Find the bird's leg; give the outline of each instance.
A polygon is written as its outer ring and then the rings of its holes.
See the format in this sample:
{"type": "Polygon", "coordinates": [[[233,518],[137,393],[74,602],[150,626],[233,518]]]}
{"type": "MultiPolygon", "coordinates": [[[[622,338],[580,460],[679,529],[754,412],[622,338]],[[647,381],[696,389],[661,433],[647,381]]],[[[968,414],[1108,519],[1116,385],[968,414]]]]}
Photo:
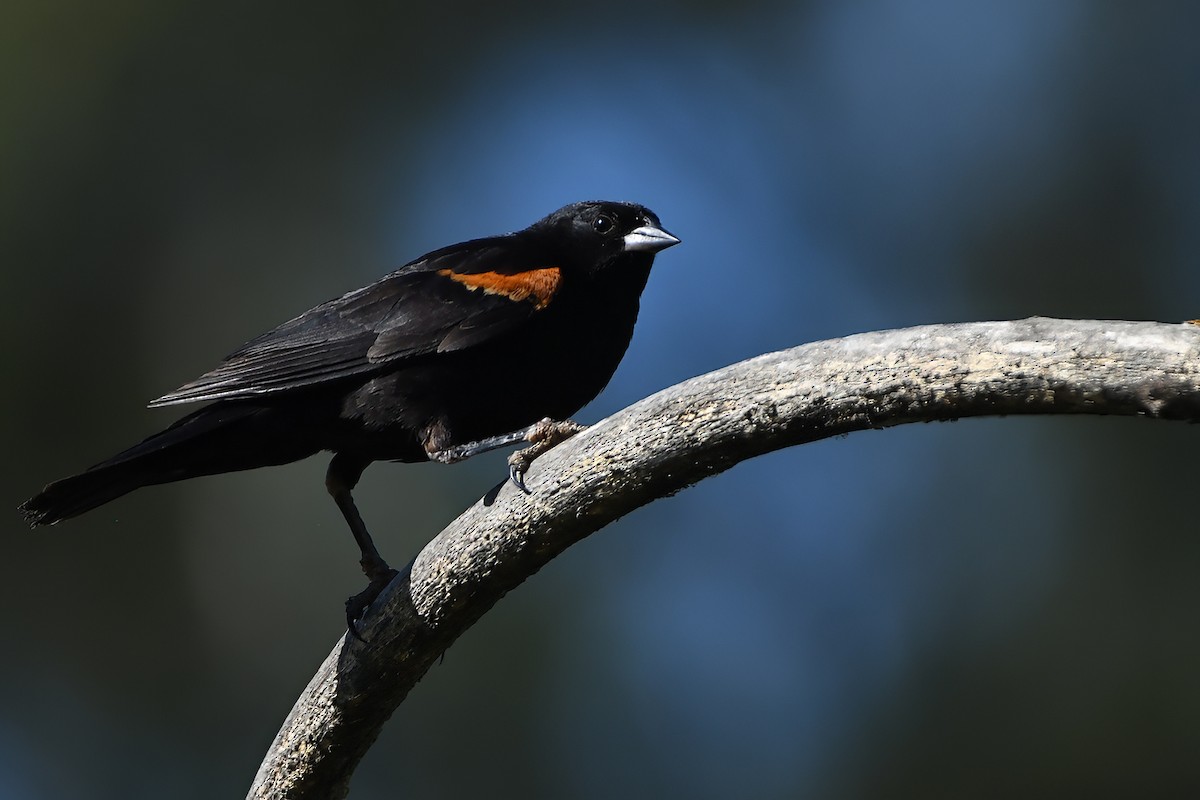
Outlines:
{"type": "Polygon", "coordinates": [[[438,438],[443,432],[440,427],[432,426],[425,436],[425,449],[430,460],[442,463],[452,463],[522,441],[529,441],[532,445],[509,456],[509,476],[515,486],[527,494],[531,493],[525,485],[523,479],[524,474],[535,459],[558,444],[580,432],[587,427],[570,420],[557,421],[547,417],[523,429],[447,448],[438,448],[438,438]]]}
{"type": "Polygon", "coordinates": [[[335,454],[329,465],[326,477],[327,489],[341,511],[360,549],[361,556],[360,565],[369,582],[368,588],[346,600],[346,616],[349,629],[356,638],[362,639],[355,626],[355,622],[378,596],[396,574],[379,554],[356,507],[351,493],[369,462],[335,454]]]}
{"type": "Polygon", "coordinates": [[[443,449],[427,450],[429,459],[441,463],[454,463],[493,450],[526,440],[527,435],[536,425],[521,430],[487,438],[477,441],[443,449]]]}
{"type": "Polygon", "coordinates": [[[555,421],[549,418],[545,418],[527,429],[523,438],[532,444],[528,447],[524,448],[510,455],[508,459],[510,481],[525,494],[532,494],[524,482],[524,474],[535,459],[567,439],[586,429],[585,426],[570,420],[555,421]]]}

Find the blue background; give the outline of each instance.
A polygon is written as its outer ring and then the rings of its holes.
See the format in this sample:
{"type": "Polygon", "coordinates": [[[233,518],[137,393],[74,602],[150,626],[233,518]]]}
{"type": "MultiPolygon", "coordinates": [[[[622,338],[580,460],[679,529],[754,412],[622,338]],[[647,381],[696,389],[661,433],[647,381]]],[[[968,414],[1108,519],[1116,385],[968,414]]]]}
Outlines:
{"type": "MultiPolygon", "coordinates": [[[[176,414],[142,405],[205,370],[249,337],[439,245],[518,228],[574,199],[628,199],[649,205],[684,243],[658,257],[633,344],[611,385],[579,418],[589,423],[667,385],[762,352],[860,331],[927,323],[1046,315],[1176,321],[1200,316],[1200,6],[1184,3],[992,2],[487,4],[300,6],[296,4],[8,3],[0,13],[0,265],[4,498],[8,505],[168,424],[176,414]]],[[[503,601],[448,652],[395,715],[355,776],[352,797],[1116,797],[1200,791],[1200,587],[1195,428],[1138,419],[1062,418],[978,420],[865,433],[762,457],[639,511],[572,549],[503,601]]],[[[361,586],[353,544],[323,487],[324,457],[300,464],[140,491],[75,521],[30,534],[15,513],[0,522],[0,796],[7,798],[240,797],[293,700],[342,631],[341,600],[361,586]]],[[[458,465],[373,466],[356,497],[383,553],[400,564],[503,474],[502,453],[458,465]]]]}

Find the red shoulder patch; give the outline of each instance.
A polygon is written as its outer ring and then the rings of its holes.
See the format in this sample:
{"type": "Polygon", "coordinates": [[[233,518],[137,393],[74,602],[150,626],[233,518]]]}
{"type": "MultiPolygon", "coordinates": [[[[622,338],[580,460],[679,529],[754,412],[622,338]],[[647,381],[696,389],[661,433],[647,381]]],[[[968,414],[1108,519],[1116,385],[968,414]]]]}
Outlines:
{"type": "Polygon", "coordinates": [[[469,274],[456,273],[448,269],[438,270],[438,274],[460,283],[471,290],[481,290],[488,294],[502,295],[516,302],[533,299],[538,309],[545,308],[550,302],[561,284],[561,270],[556,266],[511,274],[488,272],[469,274]]]}

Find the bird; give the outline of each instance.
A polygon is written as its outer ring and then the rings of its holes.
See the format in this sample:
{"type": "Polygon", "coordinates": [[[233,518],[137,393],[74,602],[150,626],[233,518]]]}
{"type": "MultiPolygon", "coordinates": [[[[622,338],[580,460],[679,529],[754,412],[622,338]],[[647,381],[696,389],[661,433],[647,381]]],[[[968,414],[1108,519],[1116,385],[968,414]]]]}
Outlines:
{"type": "Polygon", "coordinates": [[[648,208],[634,203],[591,201],[567,205],[520,231],[462,242],[429,252],[368,285],[321,304],[239,347],[210,371],[149,403],[150,407],[205,404],[158,433],[76,475],[51,483],[18,508],[31,526],[50,525],[85,513],[139,488],[202,476],[291,463],[325,451],[332,453],[324,482],[359,547],[367,588],[345,601],[348,628],[357,636],[355,624],[396,573],[380,555],[351,495],[366,467],[375,461],[452,463],[485,451],[524,441],[531,445],[509,457],[509,479],[526,494],[525,471],[536,456],[583,428],[569,419],[605,388],[629,346],[655,254],[680,242],[648,208]]]}

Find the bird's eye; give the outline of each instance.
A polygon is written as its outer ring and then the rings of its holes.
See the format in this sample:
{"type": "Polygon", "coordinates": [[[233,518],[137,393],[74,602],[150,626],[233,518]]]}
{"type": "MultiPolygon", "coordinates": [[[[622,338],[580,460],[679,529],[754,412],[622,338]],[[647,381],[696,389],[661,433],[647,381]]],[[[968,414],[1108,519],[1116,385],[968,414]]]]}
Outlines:
{"type": "Polygon", "coordinates": [[[601,214],[593,221],[593,229],[600,234],[606,234],[612,231],[615,226],[613,218],[605,214],[601,214]]]}

